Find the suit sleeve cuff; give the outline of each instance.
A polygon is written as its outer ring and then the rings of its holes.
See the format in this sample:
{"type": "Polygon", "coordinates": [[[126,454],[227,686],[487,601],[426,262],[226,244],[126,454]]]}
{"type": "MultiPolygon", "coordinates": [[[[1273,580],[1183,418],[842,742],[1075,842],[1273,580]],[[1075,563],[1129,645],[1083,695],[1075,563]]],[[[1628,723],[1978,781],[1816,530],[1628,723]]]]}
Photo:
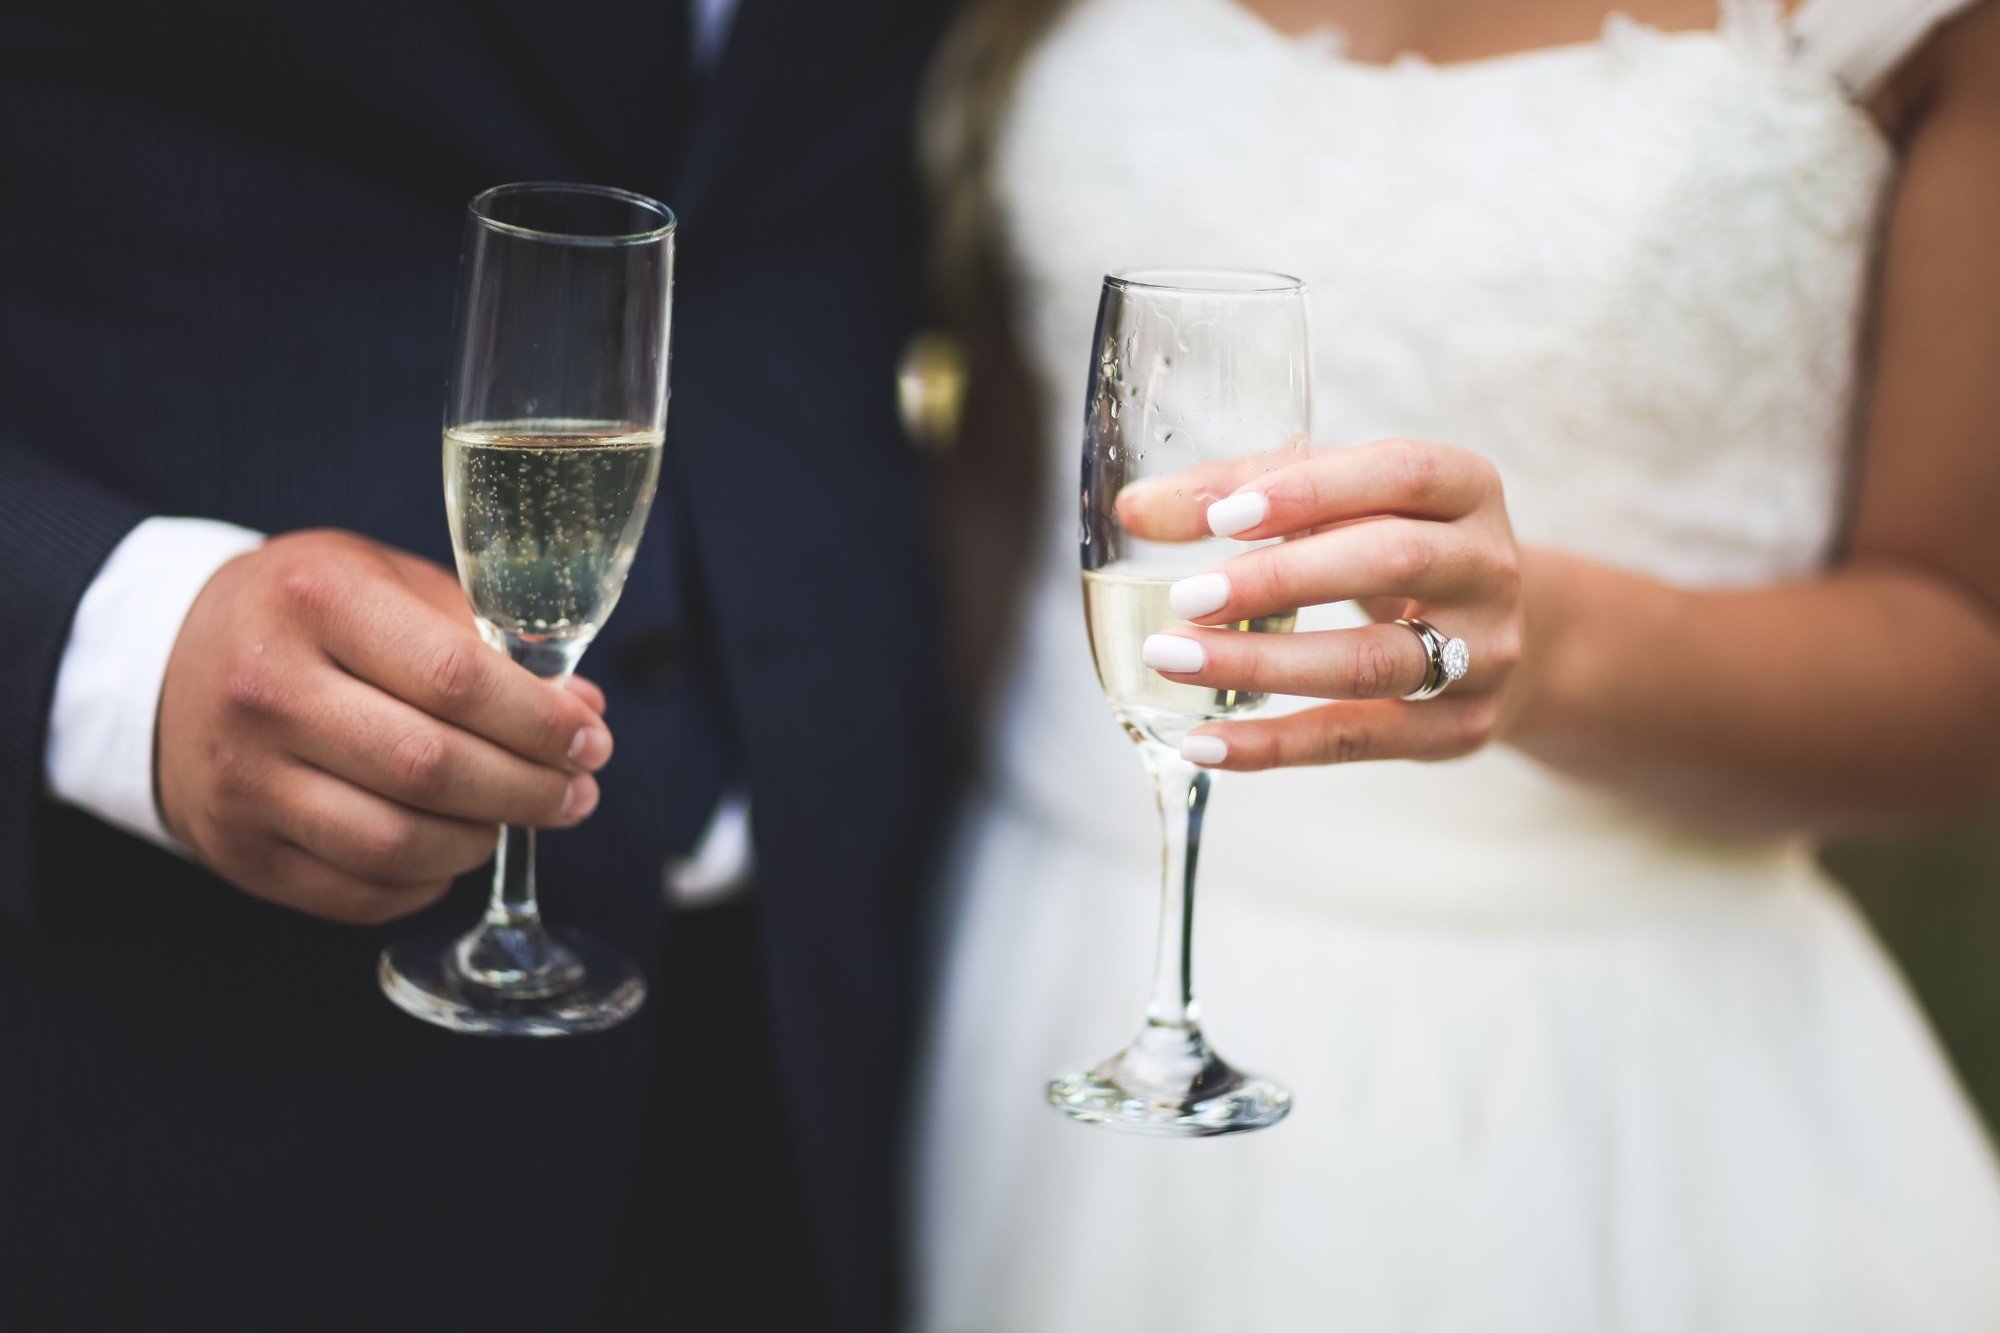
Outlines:
{"type": "Polygon", "coordinates": [[[57,800],[82,808],[114,826],[173,850],[179,850],[159,815],[154,789],[154,749],[158,704],[167,664],[186,615],[207,581],[224,563],[260,545],[263,534],[231,524],[194,518],[151,518],[140,523],[116,546],[79,602],[58,666],[44,758],[47,788],[57,800]]]}

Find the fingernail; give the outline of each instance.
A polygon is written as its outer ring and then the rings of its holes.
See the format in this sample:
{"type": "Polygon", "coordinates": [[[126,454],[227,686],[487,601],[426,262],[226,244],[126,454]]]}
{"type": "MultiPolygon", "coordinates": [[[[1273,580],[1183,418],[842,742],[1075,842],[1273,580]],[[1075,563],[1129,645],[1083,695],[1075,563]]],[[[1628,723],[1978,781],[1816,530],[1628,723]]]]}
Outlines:
{"type": "Polygon", "coordinates": [[[599,790],[595,780],[585,775],[579,775],[572,778],[567,785],[560,815],[566,821],[578,821],[589,815],[595,808],[599,799],[599,790]]]}
{"type": "Polygon", "coordinates": [[[1205,765],[1220,763],[1226,759],[1228,752],[1227,742],[1217,735],[1195,734],[1186,737],[1179,748],[1181,757],[1191,763],[1205,765]]]}
{"type": "Polygon", "coordinates": [[[1269,511],[1268,497],[1262,491],[1246,491],[1228,497],[1213,504],[1206,511],[1207,522],[1212,534],[1221,537],[1229,537],[1251,529],[1265,521],[1269,511]]]}
{"type": "Polygon", "coordinates": [[[1181,673],[1196,672],[1203,669],[1207,657],[1201,643],[1185,636],[1169,634],[1155,634],[1147,637],[1142,644],[1142,660],[1147,667],[1157,670],[1181,673]]]}
{"type": "Polygon", "coordinates": [[[1230,595],[1230,585],[1226,576],[1218,572],[1206,572],[1180,580],[1171,587],[1169,597],[1171,609],[1175,615],[1183,619],[1190,619],[1210,614],[1226,604],[1230,595]]]}
{"type": "Polygon", "coordinates": [[[568,756],[571,762],[592,770],[602,766],[609,758],[614,746],[609,731],[602,726],[586,725],[577,731],[568,750],[568,756]]]}

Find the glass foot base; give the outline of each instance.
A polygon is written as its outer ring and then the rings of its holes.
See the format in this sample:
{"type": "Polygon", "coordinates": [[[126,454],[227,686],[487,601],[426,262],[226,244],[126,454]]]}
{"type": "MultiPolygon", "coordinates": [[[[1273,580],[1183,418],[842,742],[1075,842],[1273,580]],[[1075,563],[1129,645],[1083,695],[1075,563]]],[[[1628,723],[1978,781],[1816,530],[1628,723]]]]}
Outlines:
{"type": "Polygon", "coordinates": [[[1273,1081],[1236,1070],[1211,1051],[1199,1030],[1150,1025],[1132,1045],[1090,1070],[1052,1079],[1047,1086],[1048,1103],[1078,1121],[1126,1132],[1168,1137],[1201,1137],[1253,1131],[1275,1125],[1291,1110],[1291,1094],[1273,1081]]]}
{"type": "Polygon", "coordinates": [[[479,982],[461,971],[459,960],[461,936],[433,935],[401,940],[384,950],[378,965],[378,980],[385,995],[402,1010],[418,1018],[456,1032],[500,1036],[567,1036],[599,1031],[615,1026],[636,1012],[646,997],[644,978],[635,964],[615,950],[577,931],[554,927],[550,930],[581,966],[570,985],[550,992],[521,994],[479,982]]]}

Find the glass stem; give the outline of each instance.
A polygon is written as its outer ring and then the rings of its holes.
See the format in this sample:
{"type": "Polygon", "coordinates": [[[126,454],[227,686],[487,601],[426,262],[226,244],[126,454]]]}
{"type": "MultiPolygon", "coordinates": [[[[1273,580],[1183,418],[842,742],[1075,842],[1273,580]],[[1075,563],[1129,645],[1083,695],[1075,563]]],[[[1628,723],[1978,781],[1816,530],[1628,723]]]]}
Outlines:
{"type": "Polygon", "coordinates": [[[1147,1010],[1147,1025],[1193,1032],[1199,1025],[1199,1008],[1194,996],[1192,977],[1192,927],[1195,897],[1194,892],[1202,824],[1210,786],[1210,773],[1183,760],[1177,752],[1150,742],[1143,746],[1162,822],[1161,910],[1153,983],[1147,1010]]]}
{"type": "MultiPolygon", "coordinates": [[[[581,981],[582,967],[573,953],[543,927],[538,906],[536,878],[536,830],[509,825],[500,829],[491,893],[483,920],[455,944],[454,953],[459,971],[465,979],[518,998],[539,998],[565,990],[581,981]]],[[[511,658],[538,675],[559,683],[573,668],[582,645],[564,645],[558,650],[508,639],[502,646],[511,658]]]]}
{"type": "Polygon", "coordinates": [[[506,824],[501,828],[496,853],[492,889],[485,917],[487,925],[517,929],[536,929],[541,924],[536,892],[536,830],[506,824]]]}
{"type": "MultiPolygon", "coordinates": [[[[541,929],[536,880],[536,829],[502,825],[497,846],[493,883],[484,923],[489,926],[538,933],[541,929]]],[[[498,645],[511,660],[559,688],[573,672],[587,640],[533,640],[501,632],[498,645]]]]}

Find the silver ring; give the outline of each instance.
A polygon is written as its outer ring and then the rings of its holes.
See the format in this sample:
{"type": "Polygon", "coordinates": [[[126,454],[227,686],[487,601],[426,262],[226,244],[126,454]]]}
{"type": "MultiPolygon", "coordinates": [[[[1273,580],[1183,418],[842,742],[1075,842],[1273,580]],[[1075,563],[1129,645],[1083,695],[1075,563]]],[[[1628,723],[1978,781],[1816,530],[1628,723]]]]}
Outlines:
{"type": "Polygon", "coordinates": [[[1427,621],[1408,617],[1394,622],[1409,629],[1418,639],[1425,651],[1427,662],[1425,678],[1419,688],[1401,697],[1406,701],[1424,701],[1435,697],[1466,674],[1469,668],[1469,650],[1463,638],[1449,638],[1427,621]]]}

